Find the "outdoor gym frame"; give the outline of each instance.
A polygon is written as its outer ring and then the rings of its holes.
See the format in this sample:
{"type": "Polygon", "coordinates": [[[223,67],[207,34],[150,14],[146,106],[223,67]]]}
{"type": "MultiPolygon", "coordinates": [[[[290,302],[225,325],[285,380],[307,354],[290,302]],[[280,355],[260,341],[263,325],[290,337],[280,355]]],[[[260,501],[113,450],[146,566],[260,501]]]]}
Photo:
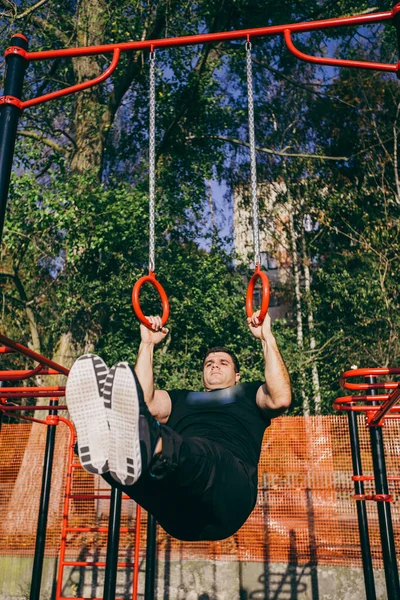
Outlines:
{"type": "MultiPolygon", "coordinates": [[[[107,79],[117,67],[121,52],[150,50],[242,39],[249,42],[252,38],[273,35],[283,35],[288,50],[299,59],[319,65],[368,69],[396,73],[399,78],[400,63],[389,64],[311,56],[300,51],[293,45],[292,34],[332,28],[351,26],[362,26],[391,20],[396,27],[398,44],[400,48],[400,2],[391,11],[284,25],[165,39],[35,52],[28,52],[28,40],[24,35],[16,34],[11,39],[12,44],[5,52],[7,69],[5,79],[4,94],[0,99],[0,243],[2,238],[19,116],[23,110],[35,105],[89,88],[107,79]],[[111,64],[102,74],[91,80],[34,98],[23,101],[22,96],[25,71],[31,61],[94,55],[112,54],[111,64]]],[[[48,433],[42,483],[42,492],[30,600],[39,600],[45,543],[48,500],[51,483],[51,465],[54,452],[55,432],[58,411],[67,407],[58,405],[57,398],[65,395],[64,387],[43,387],[23,387],[1,388],[0,414],[17,411],[18,407],[9,405],[8,399],[17,399],[29,395],[35,397],[51,397],[50,406],[29,408],[48,410],[49,416],[44,423],[48,426],[48,433]]],[[[114,600],[115,596],[119,533],[118,529],[121,507],[121,492],[114,489],[111,498],[104,600],[114,600]]],[[[25,379],[39,374],[68,375],[68,370],[0,334],[0,343],[4,344],[0,353],[18,352],[38,363],[38,367],[29,371],[0,371],[0,382],[25,379]]],[[[145,600],[152,600],[154,596],[156,522],[149,515],[148,526],[148,543],[146,551],[146,573],[145,600]]],[[[387,582],[389,600],[400,600],[398,573],[394,574],[393,569],[396,562],[394,547],[390,544],[391,567],[387,582]]],[[[389,506],[385,512],[385,519],[390,510],[389,506]]],[[[376,596],[369,594],[368,600],[376,596]]]]}

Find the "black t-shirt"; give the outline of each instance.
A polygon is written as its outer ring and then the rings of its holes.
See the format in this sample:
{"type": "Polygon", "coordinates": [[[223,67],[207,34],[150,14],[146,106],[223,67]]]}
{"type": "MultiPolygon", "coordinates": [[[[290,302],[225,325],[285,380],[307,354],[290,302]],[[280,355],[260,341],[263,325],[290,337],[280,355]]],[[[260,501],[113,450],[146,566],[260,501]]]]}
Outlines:
{"type": "Polygon", "coordinates": [[[256,392],[263,383],[259,381],[251,383],[242,383],[228,388],[204,392],[199,392],[187,390],[173,390],[168,392],[171,398],[172,410],[167,425],[184,437],[194,436],[216,441],[246,463],[256,467],[259,459],[264,431],[270,424],[270,420],[266,414],[259,409],[256,403],[256,392]]]}

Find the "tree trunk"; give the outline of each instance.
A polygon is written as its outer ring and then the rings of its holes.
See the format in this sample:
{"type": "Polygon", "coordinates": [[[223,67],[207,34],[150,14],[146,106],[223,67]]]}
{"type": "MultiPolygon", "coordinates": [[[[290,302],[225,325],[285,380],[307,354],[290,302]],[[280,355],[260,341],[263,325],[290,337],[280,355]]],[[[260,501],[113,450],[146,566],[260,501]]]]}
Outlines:
{"type": "MultiPolygon", "coordinates": [[[[297,327],[297,341],[299,349],[303,354],[304,350],[304,340],[302,320],[301,292],[300,281],[300,267],[299,258],[297,250],[297,235],[294,222],[294,210],[289,190],[288,192],[289,231],[292,253],[293,267],[293,271],[295,287],[295,303],[297,327]]],[[[303,409],[303,414],[309,417],[310,411],[309,399],[305,390],[305,375],[303,366],[300,364],[300,376],[302,384],[301,390],[303,409]]]]}
{"type": "MultiPolygon", "coordinates": [[[[72,169],[80,173],[93,172],[100,176],[105,133],[107,129],[108,120],[108,112],[103,100],[104,94],[102,86],[97,85],[83,92],[77,93],[76,98],[75,123],[75,132],[76,152],[71,163],[72,169]]],[[[76,42],[78,47],[93,45],[100,45],[104,43],[106,20],[106,11],[107,3],[103,0],[80,0],[78,5],[76,42]]],[[[102,67],[98,57],[94,56],[73,58],[73,66],[77,83],[93,79],[102,73],[102,67]]]]}
{"type": "Polygon", "coordinates": [[[304,231],[304,227],[302,227],[302,242],[303,264],[305,289],[307,300],[307,315],[309,339],[312,365],[311,365],[314,407],[315,414],[319,415],[321,412],[321,400],[319,376],[317,363],[315,357],[316,342],[314,332],[314,321],[311,300],[311,277],[309,265],[309,258],[307,252],[304,231]]]}

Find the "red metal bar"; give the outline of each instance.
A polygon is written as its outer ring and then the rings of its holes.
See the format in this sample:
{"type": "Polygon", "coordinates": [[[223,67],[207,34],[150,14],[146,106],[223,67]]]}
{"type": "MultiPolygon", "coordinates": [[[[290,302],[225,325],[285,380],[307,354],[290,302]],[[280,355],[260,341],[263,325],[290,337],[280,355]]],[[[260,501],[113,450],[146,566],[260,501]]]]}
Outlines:
{"type": "Polygon", "coordinates": [[[394,410],[395,404],[399,401],[400,397],[400,387],[396,388],[389,396],[387,400],[376,412],[374,416],[369,421],[369,427],[378,426],[382,422],[385,417],[389,412],[394,410]]]}
{"type": "MultiPolygon", "coordinates": [[[[74,532],[85,533],[93,532],[106,533],[108,532],[108,527],[74,527],[70,528],[68,527],[64,530],[68,533],[74,532]]],[[[121,533],[134,533],[136,528],[121,527],[120,530],[121,533]]],[[[71,498],[73,498],[72,495],[71,498]]],[[[108,499],[110,498],[109,496],[108,499]]]]}
{"type": "MultiPolygon", "coordinates": [[[[19,406],[3,404],[0,401],[0,411],[7,412],[20,411],[27,410],[31,411],[48,410],[53,410],[57,411],[64,410],[68,410],[68,407],[65,405],[50,406],[46,405],[24,406],[19,406]]],[[[49,397],[54,396],[59,397],[61,396],[53,393],[51,395],[49,392],[49,397]]]]}
{"type": "Polygon", "coordinates": [[[354,383],[346,382],[345,388],[351,390],[361,390],[382,389],[386,389],[393,390],[400,386],[400,382],[392,382],[370,383],[354,383]]]}
{"type": "Polygon", "coordinates": [[[0,334],[0,343],[23,355],[33,359],[34,361],[42,364],[55,370],[59,374],[68,375],[69,373],[68,369],[50,360],[28,348],[8,338],[2,334],[0,334]]]}
{"type": "MultiPolygon", "coordinates": [[[[386,402],[390,396],[387,394],[378,394],[374,396],[360,395],[352,395],[340,397],[335,400],[334,404],[353,404],[362,401],[364,402],[382,401],[386,402]]],[[[376,406],[370,408],[377,410],[376,406]]]]}
{"type": "Polygon", "coordinates": [[[53,369],[45,369],[41,363],[35,369],[27,370],[6,370],[0,371],[0,381],[7,381],[28,379],[37,375],[59,375],[59,372],[53,369]]]}
{"type": "Polygon", "coordinates": [[[55,386],[53,387],[7,387],[1,388],[1,396],[11,398],[26,397],[48,397],[52,395],[58,397],[65,396],[65,386],[55,386]]]}
{"type": "Polygon", "coordinates": [[[183,36],[175,38],[167,38],[159,40],[148,40],[79,48],[71,48],[32,52],[27,53],[27,60],[44,60],[56,58],[84,56],[111,53],[117,48],[122,52],[136,50],[153,49],[178,46],[191,45],[257,37],[271,35],[283,34],[286,29],[292,32],[306,32],[321,29],[359,25],[364,25],[391,20],[400,9],[398,3],[391,11],[367,14],[348,17],[343,17],[291,24],[287,24],[258,28],[189,36],[183,36]]]}
{"type": "MultiPolygon", "coordinates": [[[[88,566],[105,567],[107,563],[103,562],[87,562],[69,561],[65,561],[63,564],[66,566],[77,566],[84,567],[88,566]]],[[[126,567],[134,567],[133,563],[117,563],[117,567],[121,568],[126,567]]]]}
{"type": "Polygon", "coordinates": [[[120,48],[115,48],[112,61],[109,67],[99,76],[91,80],[78,84],[35,98],[26,101],[21,103],[21,107],[22,109],[60,97],[86,89],[100,83],[109,77],[115,69],[117,67],[120,55],[120,48]]]}
{"type": "Polygon", "coordinates": [[[400,63],[394,64],[374,63],[374,62],[350,60],[344,59],[338,59],[326,57],[311,56],[302,52],[295,47],[291,38],[291,32],[289,28],[284,31],[284,37],[287,47],[290,51],[293,54],[298,58],[307,62],[329,66],[346,67],[369,69],[391,72],[398,72],[400,65],[400,63]]]}
{"type": "Polygon", "coordinates": [[[392,502],[394,498],[390,495],[386,494],[375,494],[371,495],[365,494],[357,494],[352,497],[356,500],[368,501],[385,502],[392,502]]]}
{"type": "Polygon", "coordinates": [[[88,500],[103,499],[110,500],[110,493],[104,494],[96,494],[92,493],[88,494],[82,494],[76,493],[78,494],[72,494],[70,495],[71,499],[80,500],[88,500]]]}
{"type": "Polygon", "coordinates": [[[379,388],[392,389],[398,385],[396,384],[391,387],[386,387],[386,384],[353,383],[349,383],[347,379],[355,377],[366,377],[370,376],[372,377],[388,375],[400,375],[400,368],[362,368],[360,369],[348,370],[340,377],[340,385],[346,389],[357,390],[377,389],[379,388]]]}
{"type": "MultiPolygon", "coordinates": [[[[368,413],[371,412],[375,413],[377,411],[377,407],[373,406],[363,405],[336,405],[333,407],[337,410],[351,412],[364,412],[368,413]]],[[[395,407],[391,409],[396,413],[400,413],[400,407],[395,407]]],[[[388,415],[386,415],[386,418],[392,416],[392,418],[398,418],[397,415],[391,413],[388,415]]]]}
{"type": "MultiPolygon", "coordinates": [[[[374,481],[375,479],[375,477],[373,476],[359,475],[360,476],[354,475],[352,477],[353,482],[354,481],[374,481]]],[[[400,481],[400,476],[388,476],[387,479],[391,481],[400,481]]]]}
{"type": "Polygon", "coordinates": [[[22,109],[22,101],[19,99],[13,96],[7,95],[9,96],[4,96],[0,97],[0,105],[11,105],[15,106],[20,109],[22,109]]]}

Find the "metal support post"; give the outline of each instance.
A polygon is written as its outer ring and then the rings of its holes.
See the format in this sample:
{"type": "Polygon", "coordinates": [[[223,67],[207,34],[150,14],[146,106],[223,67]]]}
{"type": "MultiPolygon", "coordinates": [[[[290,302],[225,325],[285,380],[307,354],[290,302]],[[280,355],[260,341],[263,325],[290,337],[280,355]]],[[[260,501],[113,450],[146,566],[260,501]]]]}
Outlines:
{"type": "MultiPolygon", "coordinates": [[[[366,600],[376,600],[376,593],[370,543],[368,524],[368,520],[365,500],[358,500],[356,501],[360,540],[363,568],[366,596],[366,600]]],[[[348,416],[352,457],[353,473],[356,476],[362,476],[362,465],[359,440],[357,417],[355,412],[348,412],[348,416]]],[[[358,495],[364,495],[364,485],[363,481],[354,480],[355,493],[358,495]]]]}
{"type": "MultiPolygon", "coordinates": [[[[46,538],[46,532],[51,484],[52,470],[55,444],[56,424],[49,424],[47,427],[47,433],[44,460],[42,482],[36,540],[30,594],[30,600],[40,600],[40,593],[46,538]]],[[[50,406],[57,406],[59,401],[50,399],[50,406]]],[[[54,416],[58,413],[54,410],[49,410],[49,416],[54,416]]]]}
{"type": "Polygon", "coordinates": [[[105,573],[105,579],[103,596],[104,600],[115,600],[117,579],[118,556],[120,529],[121,510],[122,498],[122,491],[113,486],[111,490],[111,495],[109,519],[108,530],[107,551],[105,573]]]}
{"type": "MultiPolygon", "coordinates": [[[[400,600],[400,587],[396,555],[390,505],[389,501],[378,501],[377,504],[383,559],[384,566],[388,600],[400,600]]],[[[375,486],[375,493],[381,495],[388,495],[389,493],[385,460],[383,438],[382,426],[369,427],[370,433],[371,447],[373,463],[375,486]]],[[[367,383],[376,383],[376,378],[371,376],[366,378],[367,383]]],[[[372,396],[376,395],[376,390],[371,389],[366,392],[372,396]]],[[[379,402],[372,402],[372,405],[379,405],[379,402]]]]}
{"type": "MultiPolygon", "coordinates": [[[[5,216],[14,152],[17,130],[18,120],[21,110],[17,102],[21,100],[24,75],[28,62],[23,54],[9,52],[6,56],[7,67],[5,81],[4,94],[0,108],[0,242],[1,242],[5,216]]],[[[28,47],[28,40],[23,36],[19,34],[12,37],[12,47],[26,51],[28,47]]]]}
{"type": "Polygon", "coordinates": [[[145,582],[144,600],[154,600],[156,568],[156,530],[157,522],[153,515],[148,513],[147,532],[146,559],[145,582]]]}

